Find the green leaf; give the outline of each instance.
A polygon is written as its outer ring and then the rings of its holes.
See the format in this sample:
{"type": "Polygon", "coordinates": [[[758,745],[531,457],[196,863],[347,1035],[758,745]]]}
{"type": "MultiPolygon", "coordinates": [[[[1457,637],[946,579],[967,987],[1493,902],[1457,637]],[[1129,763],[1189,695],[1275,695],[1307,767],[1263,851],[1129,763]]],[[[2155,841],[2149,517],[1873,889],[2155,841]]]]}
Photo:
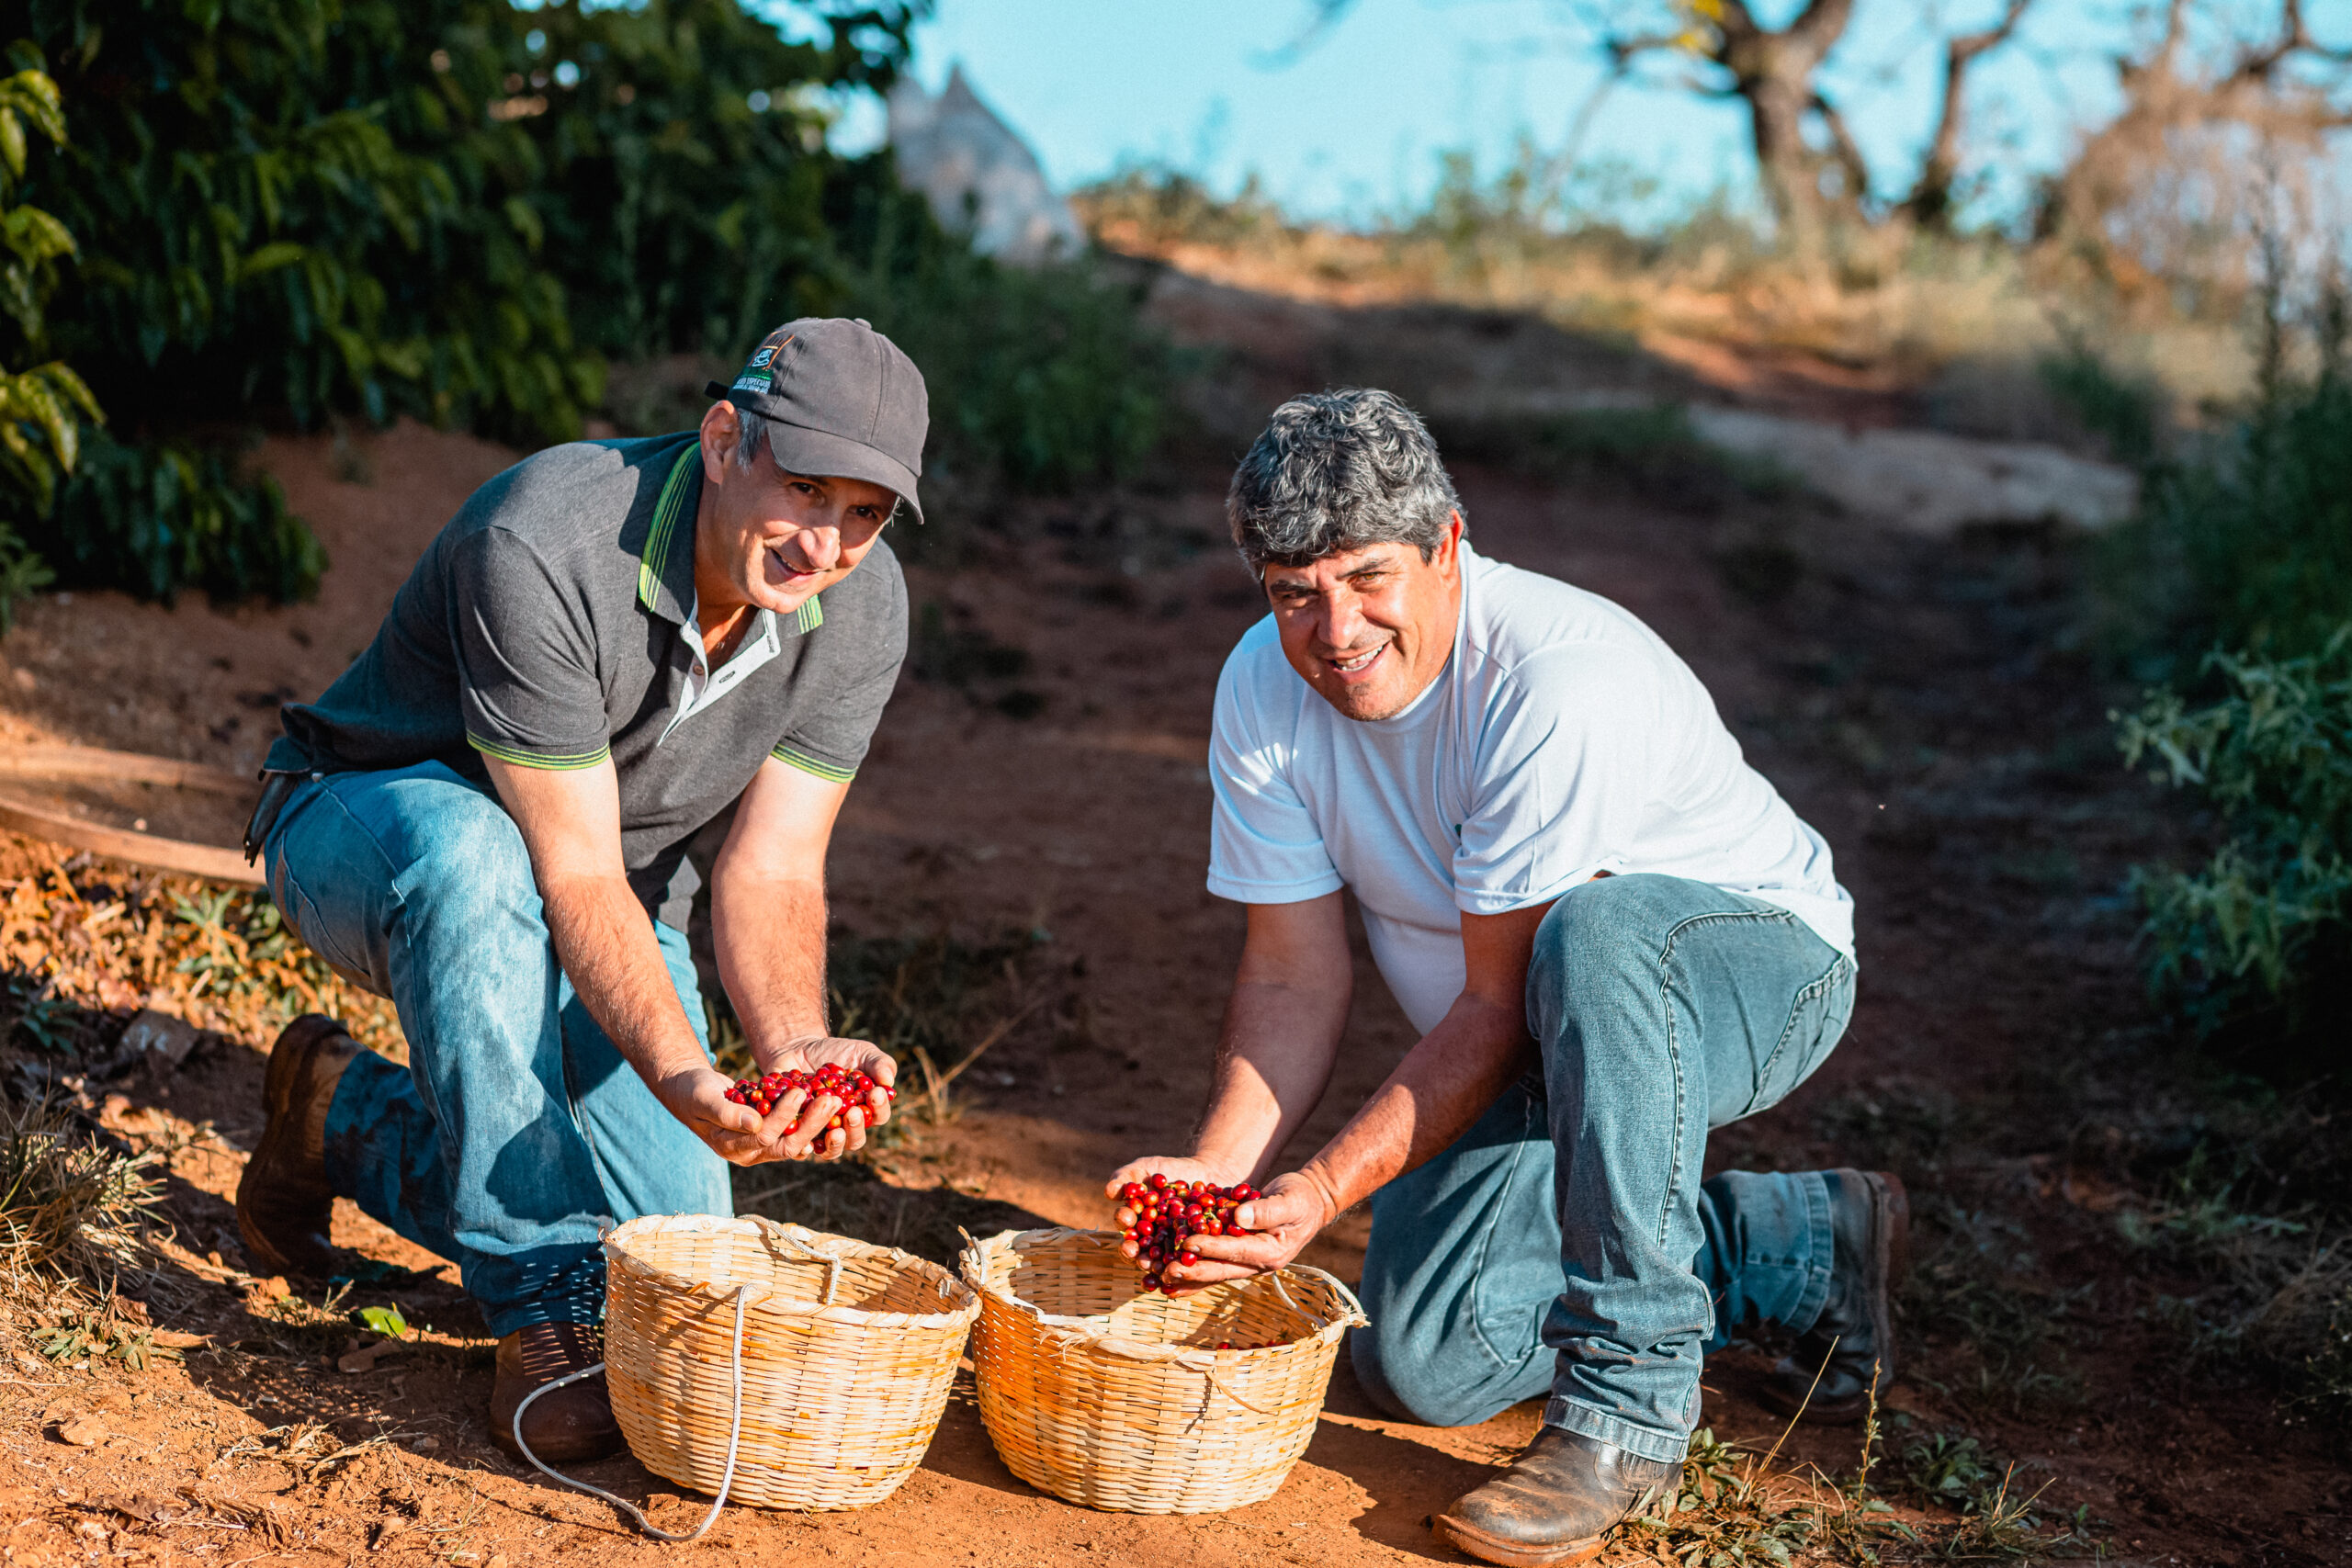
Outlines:
{"type": "Polygon", "coordinates": [[[290,241],[278,241],[264,245],[241,258],[236,265],[235,280],[244,282],[300,262],[308,253],[305,246],[290,241]]]}
{"type": "Polygon", "coordinates": [[[356,1314],[361,1325],[377,1334],[392,1338],[405,1337],[409,1332],[409,1325],[397,1306],[374,1306],[361,1309],[356,1314]]]}

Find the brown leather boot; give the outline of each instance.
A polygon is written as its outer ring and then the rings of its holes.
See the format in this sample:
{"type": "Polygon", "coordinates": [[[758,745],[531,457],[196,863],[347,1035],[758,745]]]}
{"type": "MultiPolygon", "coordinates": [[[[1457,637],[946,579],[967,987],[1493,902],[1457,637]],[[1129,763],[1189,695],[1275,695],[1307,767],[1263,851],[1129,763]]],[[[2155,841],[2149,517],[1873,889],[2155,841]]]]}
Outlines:
{"type": "Polygon", "coordinates": [[[1600,1553],[1611,1529],[1679,1487],[1683,1466],[1645,1459],[1612,1445],[1547,1424],[1507,1472],[1466,1494],[1432,1522],[1440,1537],[1473,1557],[1509,1568],[1555,1568],[1585,1562],[1600,1553]]]}
{"type": "Polygon", "coordinates": [[[261,1138],[242,1176],[234,1202],[241,1233],[258,1272],[326,1277],[337,1271],[339,1255],[329,1241],[334,1194],[328,1186],[323,1159],[323,1126],[337,1082],[361,1049],[334,1020],[314,1014],[300,1017],[281,1032],[269,1055],[264,1087],[266,1121],[261,1138]]]}
{"type": "Polygon", "coordinates": [[[1781,1359],[1758,1391],[1760,1402],[1777,1413],[1825,1424],[1849,1424],[1864,1419],[1876,1393],[1882,1396],[1897,1373],[1897,1348],[1892,1315],[1892,1299],[1907,1269],[1909,1209],[1905,1186],[1894,1174],[1842,1168],[1826,1173],[1831,1197],[1834,1258],[1829,1295],[1815,1324],[1799,1339],[1793,1355],[1781,1359]]]}
{"type": "MultiPolygon", "coordinates": [[[[491,1438],[503,1452],[522,1460],[514,1437],[514,1413],[533,1389],[603,1360],[601,1335],[593,1325],[543,1323],[517,1330],[498,1341],[496,1374],[489,1416],[491,1438]]],[[[602,1371],[535,1400],[522,1420],[523,1437],[537,1459],[550,1465],[597,1460],[619,1451],[625,1442],[613,1415],[606,1379],[602,1371]]]]}

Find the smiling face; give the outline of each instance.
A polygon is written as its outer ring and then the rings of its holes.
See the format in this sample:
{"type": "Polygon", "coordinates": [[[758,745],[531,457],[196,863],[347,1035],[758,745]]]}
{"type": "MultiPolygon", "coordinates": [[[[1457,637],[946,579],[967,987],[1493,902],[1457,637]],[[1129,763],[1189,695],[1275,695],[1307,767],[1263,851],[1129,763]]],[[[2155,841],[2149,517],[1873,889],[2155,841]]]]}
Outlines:
{"type": "Polygon", "coordinates": [[[1429,560],[1411,543],[1383,543],[1338,553],[1301,567],[1268,565],[1262,578],[1286,659],[1302,678],[1344,716],[1363,722],[1387,718],[1406,708],[1442,670],[1452,650],[1461,600],[1460,518],[1457,513],[1429,560]]]}
{"type": "Polygon", "coordinates": [[[696,521],[695,584],[705,618],[747,605],[787,615],[849,573],[871,549],[898,502],[888,487],[851,478],[792,474],[776,466],[763,446],[749,469],[735,461],[741,428],[733,405],[719,401],[706,415],[701,428],[704,484],[696,521]]]}

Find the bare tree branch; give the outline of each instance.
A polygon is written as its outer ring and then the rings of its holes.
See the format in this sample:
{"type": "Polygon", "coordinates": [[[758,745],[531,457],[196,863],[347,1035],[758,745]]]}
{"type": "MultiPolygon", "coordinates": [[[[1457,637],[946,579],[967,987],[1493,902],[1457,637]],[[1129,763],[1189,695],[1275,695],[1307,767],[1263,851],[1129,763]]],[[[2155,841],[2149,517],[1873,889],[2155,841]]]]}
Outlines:
{"type": "Polygon", "coordinates": [[[1811,99],[1811,107],[1822,119],[1831,141],[1831,160],[1842,172],[1845,183],[1844,200],[1859,208],[1868,196],[1870,179],[1869,169],[1859,145],[1835,105],[1816,91],[1811,99]]]}
{"type": "Polygon", "coordinates": [[[2033,0],[2008,0],[2000,19],[1989,28],[1951,38],[1947,43],[1941,102],[1938,122],[1913,190],[1900,209],[1914,221],[1929,228],[1949,229],[1953,209],[1953,191],[1959,174],[1965,107],[1964,84],[1969,69],[1978,58],[2009,40],[2033,0]]]}
{"type": "Polygon", "coordinates": [[[1313,49],[1339,20],[1352,7],[1354,0],[1309,0],[1310,15],[1305,26],[1290,39],[1274,50],[1260,51],[1255,55],[1255,63],[1264,69],[1282,69],[1295,63],[1313,49]]]}

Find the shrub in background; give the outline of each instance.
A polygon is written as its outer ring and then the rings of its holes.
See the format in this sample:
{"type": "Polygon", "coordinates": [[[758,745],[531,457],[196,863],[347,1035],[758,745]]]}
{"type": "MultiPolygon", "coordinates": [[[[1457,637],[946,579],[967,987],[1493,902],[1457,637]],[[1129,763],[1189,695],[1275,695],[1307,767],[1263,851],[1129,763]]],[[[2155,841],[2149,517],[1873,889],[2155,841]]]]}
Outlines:
{"type": "Polygon", "coordinates": [[[46,304],[56,289],[60,262],[75,251],[72,235],[52,215],[27,202],[9,203],[27,169],[29,143],[35,135],[55,144],[66,137],[57,85],[44,73],[28,66],[0,80],[0,631],[6,630],[16,601],[51,581],[53,574],[9,527],[11,517],[51,506],[60,479],[72,472],[80,450],[82,420],[100,418],[98,408],[81,378],[60,360],[40,361],[47,344],[46,304]]]}
{"type": "MultiPolygon", "coordinates": [[[[2352,380],[2344,373],[2348,300],[2341,284],[2324,295],[2312,335],[2317,374],[2301,381],[2285,374],[2287,327],[2274,312],[2265,321],[2263,388],[2251,411],[2176,457],[2158,457],[2144,467],[2141,513],[2102,546],[2106,608],[2118,641],[2131,653],[2136,672],[2151,680],[2182,678],[2197,650],[2219,646],[2283,659],[2317,651],[2352,615],[2352,380]]],[[[2137,423],[2128,389],[2093,396],[2126,431],[2137,423]]]]}
{"type": "Polygon", "coordinates": [[[2352,999],[2352,621],[2346,621],[2318,652],[2287,660],[2217,653],[2207,663],[2224,691],[2219,701],[2194,706],[2176,689],[2153,693],[2139,712],[2121,718],[2121,743],[2129,763],[2154,762],[2157,780],[2199,790],[2219,813],[2226,837],[2206,864],[2193,871],[2140,868],[2133,882],[2147,911],[2151,977],[2161,997],[2180,1010],[2201,1037],[2228,1031],[2266,1050],[2272,1070],[2343,1073],[2341,1010],[2352,999]],[[2309,1059],[2294,1045],[2317,1045],[2324,1055],[2309,1059]]]}
{"type": "Polygon", "coordinates": [[[6,514],[66,579],[163,596],[191,584],[225,595],[306,593],[323,562],[273,487],[240,478],[235,452],[257,421],[311,426],[331,413],[414,414],[526,445],[574,436],[603,395],[605,358],[739,355],[775,321],[803,313],[864,313],[894,334],[931,375],[947,468],[991,471],[1018,487],[1058,489],[1126,470],[1156,440],[1168,352],[1138,325],[1136,293],[1083,262],[1026,274],[987,263],[899,190],[888,154],[842,160],[823,142],[833,95],[889,85],[925,0],[798,1],[815,39],[795,41],[737,0],[650,0],[631,7],[564,2],[526,10],[498,0],[30,0],[21,62],[47,63],[63,89],[72,145],[29,170],[25,189],[81,241],[82,265],[62,282],[50,323],[119,436],[52,496],[17,495],[6,514]]]}

